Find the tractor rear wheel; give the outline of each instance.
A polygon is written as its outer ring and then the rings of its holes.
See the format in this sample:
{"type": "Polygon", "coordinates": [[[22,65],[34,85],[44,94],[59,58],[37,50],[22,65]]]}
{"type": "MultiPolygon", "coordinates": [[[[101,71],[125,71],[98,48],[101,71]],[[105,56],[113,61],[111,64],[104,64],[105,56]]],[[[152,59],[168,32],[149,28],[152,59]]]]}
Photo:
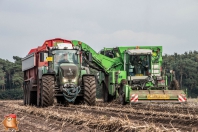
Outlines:
{"type": "Polygon", "coordinates": [[[84,91],[84,100],[85,104],[92,106],[96,104],[96,81],[95,76],[85,76],[83,77],[84,91]]]}
{"type": "Polygon", "coordinates": [[[46,75],[42,77],[42,81],[41,94],[41,106],[46,107],[53,105],[54,101],[54,94],[53,90],[54,86],[54,76],[50,75],[46,75]]]}

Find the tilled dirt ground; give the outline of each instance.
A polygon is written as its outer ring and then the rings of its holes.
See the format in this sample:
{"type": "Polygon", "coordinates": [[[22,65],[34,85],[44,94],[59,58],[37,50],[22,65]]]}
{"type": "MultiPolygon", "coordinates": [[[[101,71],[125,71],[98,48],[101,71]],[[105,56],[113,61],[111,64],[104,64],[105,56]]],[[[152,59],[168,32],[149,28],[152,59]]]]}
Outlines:
{"type": "MultiPolygon", "coordinates": [[[[19,130],[21,132],[91,132],[93,131],[98,132],[99,130],[89,128],[89,127],[82,125],[76,125],[71,122],[67,121],[63,121],[49,118],[48,117],[47,113],[43,113],[44,115],[42,116],[42,109],[33,107],[29,106],[22,106],[22,101],[0,101],[0,122],[3,121],[4,117],[5,116],[10,114],[13,113],[17,115],[17,119],[19,122],[19,126],[18,124],[19,130]],[[39,112],[37,113],[32,113],[37,109],[39,109],[39,112]]],[[[0,132],[4,132],[5,130],[2,123],[0,125],[0,132]]],[[[14,132],[16,130],[12,129],[9,129],[10,132],[14,132]]]]}
{"type": "MultiPolygon", "coordinates": [[[[188,105],[182,105],[160,104],[144,104],[129,106],[131,105],[122,106],[118,104],[114,103],[109,104],[97,102],[97,106],[75,105],[70,105],[66,107],[60,106],[53,106],[45,108],[38,108],[30,106],[23,106],[21,101],[0,101],[0,116],[3,121],[4,116],[11,113],[15,113],[19,122],[19,127],[20,131],[29,132],[38,132],[42,131],[53,132],[70,132],[80,131],[84,132],[93,131],[198,131],[198,105],[195,103],[188,103],[188,105]]],[[[3,125],[0,126],[0,131],[4,131],[3,125]]]]}

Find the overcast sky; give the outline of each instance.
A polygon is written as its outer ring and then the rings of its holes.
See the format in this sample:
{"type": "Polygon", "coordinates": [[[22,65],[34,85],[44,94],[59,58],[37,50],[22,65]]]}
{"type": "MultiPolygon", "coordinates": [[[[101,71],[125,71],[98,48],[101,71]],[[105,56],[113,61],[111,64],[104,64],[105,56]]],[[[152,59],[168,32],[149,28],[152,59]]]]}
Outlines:
{"type": "Polygon", "coordinates": [[[45,40],[52,39],[57,37],[72,40],[79,40],[85,42],[97,51],[105,47],[128,46],[159,45],[163,45],[163,53],[172,54],[176,52],[180,54],[190,50],[198,50],[198,0],[58,0],[0,0],[0,58],[7,59],[13,61],[12,56],[17,56],[24,57],[28,53],[30,49],[42,45],[45,40]]]}

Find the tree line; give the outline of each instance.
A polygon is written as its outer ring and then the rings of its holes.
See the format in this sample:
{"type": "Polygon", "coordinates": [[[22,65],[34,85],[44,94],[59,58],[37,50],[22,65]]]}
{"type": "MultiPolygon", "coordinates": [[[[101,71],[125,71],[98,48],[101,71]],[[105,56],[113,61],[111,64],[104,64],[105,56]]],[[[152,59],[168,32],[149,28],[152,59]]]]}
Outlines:
{"type": "Polygon", "coordinates": [[[0,58],[0,99],[21,99],[23,94],[22,90],[23,80],[23,74],[22,70],[21,59],[23,59],[17,56],[13,56],[14,62],[9,62],[11,61],[5,60],[0,58]]]}
{"type": "Polygon", "coordinates": [[[23,59],[17,56],[13,56],[14,62],[11,62],[7,60],[1,59],[0,60],[0,79],[1,77],[0,85],[0,89],[4,90],[17,88],[21,88],[23,83],[23,75],[21,61],[22,63],[21,59],[23,59]]]}

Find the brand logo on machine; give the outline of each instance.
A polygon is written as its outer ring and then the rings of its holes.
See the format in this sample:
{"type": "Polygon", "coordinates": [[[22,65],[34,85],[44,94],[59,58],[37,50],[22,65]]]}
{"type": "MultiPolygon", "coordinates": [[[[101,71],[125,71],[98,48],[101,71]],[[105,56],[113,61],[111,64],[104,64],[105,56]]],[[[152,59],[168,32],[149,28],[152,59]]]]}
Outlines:
{"type": "Polygon", "coordinates": [[[70,67],[69,69],[69,73],[66,74],[69,75],[73,75],[73,73],[70,67]]]}

